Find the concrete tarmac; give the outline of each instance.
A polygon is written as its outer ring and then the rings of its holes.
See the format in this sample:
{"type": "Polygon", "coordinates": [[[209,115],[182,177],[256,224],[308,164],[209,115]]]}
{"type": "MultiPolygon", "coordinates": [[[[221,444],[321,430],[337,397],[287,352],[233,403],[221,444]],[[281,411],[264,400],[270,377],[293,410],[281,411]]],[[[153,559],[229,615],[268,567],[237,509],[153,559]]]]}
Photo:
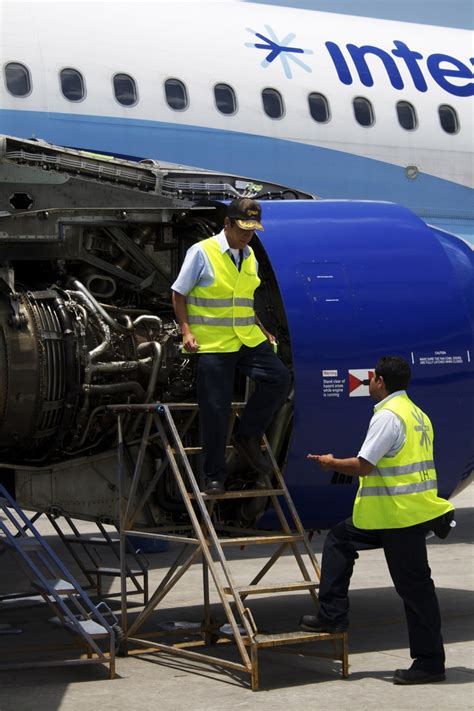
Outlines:
{"type": "MultiPolygon", "coordinates": [[[[447,681],[443,683],[404,687],[392,685],[393,669],[410,667],[405,617],[402,604],[394,589],[381,551],[362,552],[357,562],[351,585],[350,670],[348,680],[341,679],[340,662],[284,651],[264,650],[260,652],[260,691],[254,693],[248,689],[248,677],[228,670],[157,654],[117,658],[117,679],[109,680],[106,666],[98,665],[0,671],[0,711],[122,711],[129,710],[152,711],[254,709],[277,711],[298,708],[403,710],[474,709],[473,662],[474,605],[473,524],[474,490],[472,486],[455,499],[457,526],[445,542],[433,537],[428,543],[430,563],[440,602],[447,659],[447,681]]],[[[9,623],[23,631],[19,635],[0,634],[0,662],[4,660],[9,650],[34,643],[38,647],[51,641],[53,632],[43,618],[52,616],[44,607],[8,609],[0,602],[0,623],[9,623]]],[[[285,594],[277,596],[260,596],[249,599],[252,612],[262,628],[296,629],[301,615],[314,610],[309,593],[285,594]]],[[[172,594],[154,614],[148,626],[154,629],[162,621],[201,621],[202,570],[195,564],[183,577],[172,594]]],[[[270,555],[269,549],[256,546],[232,553],[232,569],[237,582],[248,583],[270,555]]],[[[21,574],[14,562],[4,555],[0,559],[0,594],[14,591],[21,583],[21,574]]],[[[151,591],[157,586],[179,549],[173,545],[167,552],[150,555],[151,591]]],[[[64,551],[46,520],[41,518],[37,526],[77,575],[70,558],[64,551]]],[[[295,560],[289,554],[280,560],[277,580],[291,580],[295,560]]],[[[330,651],[329,642],[291,648],[297,651],[330,651]]],[[[234,645],[219,645],[219,651],[229,659],[240,661],[234,645]]],[[[319,557],[324,537],[324,533],[313,537],[314,548],[319,557]]],[[[219,603],[212,606],[217,617],[221,616],[219,603]]]]}

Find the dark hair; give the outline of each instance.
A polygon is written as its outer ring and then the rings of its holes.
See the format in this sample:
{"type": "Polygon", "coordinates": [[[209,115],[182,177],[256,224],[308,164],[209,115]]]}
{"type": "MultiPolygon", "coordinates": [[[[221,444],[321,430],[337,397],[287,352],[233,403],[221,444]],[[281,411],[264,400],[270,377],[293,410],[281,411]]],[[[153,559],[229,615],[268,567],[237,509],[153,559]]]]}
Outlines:
{"type": "Polygon", "coordinates": [[[390,394],[398,390],[403,390],[407,388],[410,382],[411,376],[411,370],[407,361],[400,356],[385,356],[380,358],[375,367],[375,371],[376,377],[383,377],[386,388],[390,394]]]}

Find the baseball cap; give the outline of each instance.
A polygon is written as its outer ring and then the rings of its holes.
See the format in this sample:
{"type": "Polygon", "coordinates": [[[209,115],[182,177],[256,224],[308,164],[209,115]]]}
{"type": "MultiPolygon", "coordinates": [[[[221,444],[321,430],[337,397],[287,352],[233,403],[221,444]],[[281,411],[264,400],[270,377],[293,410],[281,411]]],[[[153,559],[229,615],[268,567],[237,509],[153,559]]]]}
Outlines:
{"type": "Polygon", "coordinates": [[[256,229],[263,232],[264,228],[261,222],[261,208],[257,201],[247,198],[241,198],[233,201],[229,204],[228,209],[227,216],[232,219],[235,219],[238,226],[242,229],[247,230],[256,229]]]}

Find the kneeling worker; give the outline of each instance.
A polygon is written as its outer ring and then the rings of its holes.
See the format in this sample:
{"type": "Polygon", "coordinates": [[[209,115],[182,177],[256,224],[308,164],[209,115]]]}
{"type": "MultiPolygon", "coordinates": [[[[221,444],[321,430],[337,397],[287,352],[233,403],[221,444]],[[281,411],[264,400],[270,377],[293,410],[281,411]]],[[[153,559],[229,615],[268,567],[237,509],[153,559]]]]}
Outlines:
{"type": "Polygon", "coordinates": [[[323,550],[319,599],[320,607],[318,616],[306,615],[301,619],[301,627],[306,630],[325,632],[347,630],[349,609],[348,590],[357,551],[382,547],[394,585],[404,603],[409,635],[410,653],[414,662],[408,670],[395,670],[393,680],[395,684],[416,684],[443,681],[445,677],[445,658],[438,601],[427,558],[426,534],[431,529],[444,538],[453,524],[453,505],[437,496],[437,482],[433,454],[433,429],[429,418],[410,400],[405,391],[411,376],[410,366],[402,357],[388,356],[380,359],[369,384],[370,395],[377,403],[365,440],[357,457],[338,459],[331,454],[320,455],[308,454],[308,458],[313,459],[325,470],[359,477],[359,486],[353,509],[353,517],[338,524],[328,533],[323,550]]]}
{"type": "Polygon", "coordinates": [[[260,450],[261,438],[278,408],[286,398],[289,390],[290,374],[273,350],[274,338],[261,324],[254,310],[254,292],[259,285],[258,266],[253,250],[249,245],[255,230],[263,230],[260,205],[254,200],[243,198],[234,201],[229,205],[222,232],[193,245],[188,251],[179,274],[172,286],[173,307],[182,332],[184,349],[189,353],[198,353],[197,389],[204,459],[204,492],[211,494],[223,494],[226,475],[225,450],[236,368],[256,382],[256,387],[244,410],[233,442],[239,453],[257,473],[267,474],[271,466],[260,450]]]}

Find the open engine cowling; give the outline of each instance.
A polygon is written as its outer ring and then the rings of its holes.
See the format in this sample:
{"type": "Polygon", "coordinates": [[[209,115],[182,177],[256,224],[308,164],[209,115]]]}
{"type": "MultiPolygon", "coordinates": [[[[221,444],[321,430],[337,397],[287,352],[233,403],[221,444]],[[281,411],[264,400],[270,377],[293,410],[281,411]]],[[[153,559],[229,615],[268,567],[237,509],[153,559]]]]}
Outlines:
{"type": "MultiPolygon", "coordinates": [[[[181,350],[181,337],[171,305],[171,288],[188,248],[198,240],[220,231],[226,207],[217,200],[237,194],[228,177],[209,184],[209,176],[179,170],[171,176],[154,163],[137,164],[91,156],[32,142],[6,138],[0,172],[0,250],[0,475],[10,479],[19,504],[34,510],[58,510],[75,517],[117,519],[117,420],[107,406],[114,404],[195,401],[195,362],[181,350]],[[25,170],[25,180],[18,180],[19,170],[25,170]]],[[[149,446],[143,466],[144,483],[161,470],[147,514],[147,522],[180,521],[186,513],[172,476],[162,465],[164,455],[158,441],[149,446]]],[[[273,272],[263,251],[257,244],[263,277],[259,312],[274,332],[281,332],[282,347],[289,358],[288,340],[283,337],[284,317],[273,272]]],[[[143,417],[130,414],[121,421],[130,473],[143,427],[143,417]]],[[[246,521],[252,524],[264,509],[253,510],[247,505],[234,504],[221,514],[232,523],[246,507],[246,521]]],[[[186,431],[187,445],[199,445],[198,417],[186,431]]],[[[236,486],[245,486],[245,473],[235,466],[236,486]]],[[[243,398],[246,383],[237,382],[236,397],[243,398]]],[[[279,425],[279,440],[284,443],[288,427],[279,425]]],[[[260,185],[269,198],[274,187],[260,185]]],[[[196,455],[192,463],[199,475],[200,463],[196,455]]]]}

